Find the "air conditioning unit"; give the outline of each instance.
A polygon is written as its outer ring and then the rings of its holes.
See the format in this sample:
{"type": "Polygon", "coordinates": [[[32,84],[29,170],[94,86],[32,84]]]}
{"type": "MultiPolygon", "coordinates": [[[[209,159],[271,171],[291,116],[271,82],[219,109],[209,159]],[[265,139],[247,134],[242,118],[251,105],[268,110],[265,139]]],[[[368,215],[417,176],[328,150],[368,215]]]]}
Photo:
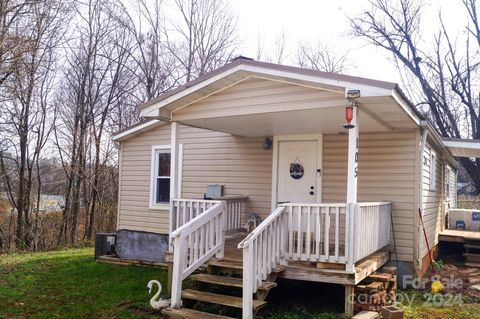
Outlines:
{"type": "Polygon", "coordinates": [[[95,258],[97,258],[101,256],[110,255],[114,255],[115,253],[116,239],[116,233],[98,233],[96,234],[95,245],[95,258]]]}

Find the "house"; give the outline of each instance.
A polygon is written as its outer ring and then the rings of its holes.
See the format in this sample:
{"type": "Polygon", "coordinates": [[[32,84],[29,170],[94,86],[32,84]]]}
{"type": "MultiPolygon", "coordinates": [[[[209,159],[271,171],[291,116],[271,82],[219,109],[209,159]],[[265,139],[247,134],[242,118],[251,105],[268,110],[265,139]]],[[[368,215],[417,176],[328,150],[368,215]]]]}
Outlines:
{"type": "MultiPolygon", "coordinates": [[[[336,283],[345,285],[345,305],[347,316],[354,312],[349,298],[354,285],[388,262],[399,265],[401,274],[424,274],[428,266],[428,254],[418,214],[421,208],[430,246],[436,246],[447,208],[456,206],[456,168],[451,153],[437,133],[415,110],[397,84],[255,61],[241,57],[218,69],[141,105],[142,122],[115,135],[114,140],[120,144],[119,197],[117,229],[160,234],[166,243],[166,258],[171,264],[172,310],[185,315],[198,313],[181,308],[183,298],[222,304],[222,298],[190,290],[182,292],[182,281],[204,264],[238,273],[240,278],[231,285],[243,289],[243,298],[226,299],[224,303],[242,308],[243,318],[252,318],[255,311],[263,305],[265,294],[273,285],[265,284],[278,277],[336,283]],[[208,185],[222,185],[225,192],[204,200],[208,185]],[[251,216],[258,216],[257,225],[248,235],[244,233],[247,222],[254,221],[251,216]]],[[[196,280],[228,285],[226,279],[194,275],[196,280]]]]}

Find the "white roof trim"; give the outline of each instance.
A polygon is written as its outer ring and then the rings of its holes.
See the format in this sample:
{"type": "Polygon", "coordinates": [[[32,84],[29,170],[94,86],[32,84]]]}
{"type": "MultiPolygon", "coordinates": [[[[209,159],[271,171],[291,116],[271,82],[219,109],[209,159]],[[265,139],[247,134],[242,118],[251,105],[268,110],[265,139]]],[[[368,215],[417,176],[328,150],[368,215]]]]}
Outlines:
{"type": "Polygon", "coordinates": [[[163,107],[179,99],[200,89],[221,79],[236,72],[241,70],[242,65],[237,65],[239,66],[234,67],[205,80],[198,83],[175,94],[153,104],[148,106],[141,110],[140,115],[145,117],[152,116],[158,116],[158,110],[163,107]]]}
{"type": "Polygon", "coordinates": [[[147,117],[150,116],[159,116],[159,110],[167,105],[209,85],[236,72],[243,71],[253,74],[258,73],[278,77],[282,77],[296,80],[309,82],[344,88],[355,88],[361,90],[362,97],[369,96],[392,96],[392,90],[376,86],[358,83],[354,81],[347,81],[312,75],[301,74],[294,72],[284,70],[280,70],[254,65],[240,64],[232,68],[231,68],[195,84],[181,91],[151,105],[147,106],[141,110],[141,116],[147,117]]]}
{"type": "Polygon", "coordinates": [[[112,135],[112,140],[115,141],[121,141],[126,139],[132,135],[135,135],[149,128],[154,125],[162,121],[156,119],[152,119],[141,124],[133,127],[117,134],[113,136],[112,135]]]}
{"type": "Polygon", "coordinates": [[[416,113],[415,115],[415,113],[410,105],[410,103],[405,100],[398,90],[399,89],[393,89],[391,93],[393,97],[402,108],[414,121],[417,125],[420,125],[421,121],[421,120],[416,113]]]}
{"type": "Polygon", "coordinates": [[[469,157],[480,158],[480,140],[456,139],[457,140],[443,139],[444,145],[449,149],[453,156],[460,157],[469,157]]]}

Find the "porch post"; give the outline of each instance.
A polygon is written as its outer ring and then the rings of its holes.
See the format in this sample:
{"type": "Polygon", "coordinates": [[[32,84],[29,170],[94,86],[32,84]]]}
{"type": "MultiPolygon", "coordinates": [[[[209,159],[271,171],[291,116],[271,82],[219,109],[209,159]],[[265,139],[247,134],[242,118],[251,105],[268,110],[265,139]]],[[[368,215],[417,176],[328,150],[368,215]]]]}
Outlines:
{"type": "Polygon", "coordinates": [[[352,204],[357,202],[357,178],[358,156],[358,142],[359,144],[358,136],[359,128],[358,130],[357,111],[357,107],[353,105],[353,117],[351,123],[354,127],[348,130],[348,163],[347,186],[347,203],[352,204]]]}
{"type": "Polygon", "coordinates": [[[354,127],[348,130],[348,161],[347,184],[347,196],[346,200],[347,204],[346,206],[348,223],[348,228],[347,232],[348,236],[346,251],[348,251],[346,271],[352,272],[354,271],[355,255],[354,247],[355,221],[355,216],[357,200],[357,178],[358,156],[359,136],[358,138],[359,127],[358,129],[357,107],[353,104],[353,115],[351,123],[354,127]]]}
{"type": "Polygon", "coordinates": [[[178,225],[174,225],[174,221],[173,218],[174,214],[173,199],[176,199],[178,195],[179,171],[178,169],[179,147],[179,122],[171,122],[171,142],[170,149],[171,147],[170,174],[170,201],[169,224],[169,251],[173,251],[173,245],[172,238],[170,238],[170,235],[178,225]]]}
{"type": "Polygon", "coordinates": [[[178,169],[179,165],[178,161],[179,155],[179,122],[171,122],[171,152],[170,175],[170,199],[175,199],[178,195],[178,188],[179,178],[178,169]]]}

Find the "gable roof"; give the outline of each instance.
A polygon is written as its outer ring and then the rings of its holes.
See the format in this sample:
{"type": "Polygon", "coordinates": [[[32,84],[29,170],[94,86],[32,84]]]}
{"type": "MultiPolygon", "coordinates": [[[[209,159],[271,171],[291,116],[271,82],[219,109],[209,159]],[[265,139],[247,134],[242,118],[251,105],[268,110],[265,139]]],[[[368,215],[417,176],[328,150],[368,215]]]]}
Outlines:
{"type": "Polygon", "coordinates": [[[360,77],[346,75],[303,68],[272,63],[256,61],[245,57],[238,57],[225,65],[217,69],[200,76],[197,78],[179,87],[164,93],[159,96],[144,103],[139,106],[140,110],[157,103],[182,92],[198,84],[240,66],[250,66],[275,71],[279,71],[308,76],[323,78],[331,80],[332,83],[337,82],[357,83],[363,85],[377,87],[389,90],[393,90],[399,87],[396,83],[376,80],[360,77]]]}
{"type": "Polygon", "coordinates": [[[423,117],[414,107],[396,83],[376,80],[359,77],[276,64],[256,61],[243,57],[238,57],[227,64],[179,87],[163,94],[140,105],[141,115],[151,121],[140,122],[138,126],[129,128],[115,134],[114,140],[123,140],[132,135],[138,134],[138,130],[142,131],[153,128],[155,124],[169,122],[172,118],[173,111],[196,102],[248,79],[252,77],[289,83],[339,93],[343,96],[347,89],[360,89],[362,97],[367,96],[375,97],[388,96],[393,99],[409,118],[419,125],[423,117]],[[152,122],[154,119],[159,122],[152,122]]]}

